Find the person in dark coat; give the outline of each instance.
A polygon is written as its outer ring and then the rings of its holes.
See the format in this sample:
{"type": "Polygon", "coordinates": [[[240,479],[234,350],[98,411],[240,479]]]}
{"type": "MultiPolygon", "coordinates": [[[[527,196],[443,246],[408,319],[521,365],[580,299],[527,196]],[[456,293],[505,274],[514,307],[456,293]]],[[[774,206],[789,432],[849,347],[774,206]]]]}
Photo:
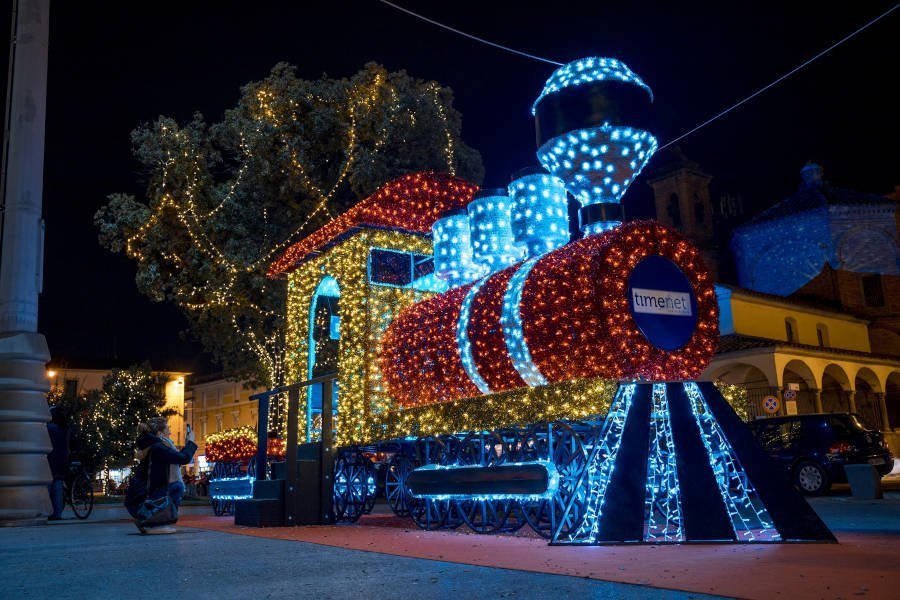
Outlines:
{"type": "MultiPolygon", "coordinates": [[[[171,436],[166,417],[157,417],[149,420],[147,424],[140,424],[137,442],[136,456],[140,461],[133,474],[125,498],[125,506],[131,515],[137,519],[137,512],[145,499],[157,499],[168,495],[176,505],[180,504],[180,494],[175,493],[170,484],[170,465],[188,465],[197,449],[192,431],[187,433],[185,446],[179,451],[167,442],[165,438],[171,436]]],[[[174,527],[168,526],[141,529],[142,533],[174,533],[174,527]]]]}
{"type": "Polygon", "coordinates": [[[61,409],[57,406],[50,407],[51,421],[47,426],[48,433],[50,438],[52,450],[47,456],[52,476],[52,482],[48,485],[48,489],[52,505],[52,513],[47,520],[61,520],[64,507],[63,487],[67,472],[69,459],[69,446],[68,429],[61,409]]]}

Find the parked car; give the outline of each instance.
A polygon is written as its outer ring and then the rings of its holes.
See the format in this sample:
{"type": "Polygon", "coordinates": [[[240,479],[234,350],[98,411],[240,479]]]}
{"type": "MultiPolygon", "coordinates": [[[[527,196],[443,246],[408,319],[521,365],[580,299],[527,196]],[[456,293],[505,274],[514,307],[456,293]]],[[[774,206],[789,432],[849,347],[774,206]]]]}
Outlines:
{"type": "Polygon", "coordinates": [[[750,427],[757,439],[770,456],[787,469],[794,483],[806,495],[817,495],[826,493],[833,483],[845,483],[847,479],[844,470],[846,464],[872,464],[883,477],[893,469],[893,459],[881,432],[868,429],[855,414],[836,413],[832,414],[812,414],[762,419],[750,423],[750,427]]]}

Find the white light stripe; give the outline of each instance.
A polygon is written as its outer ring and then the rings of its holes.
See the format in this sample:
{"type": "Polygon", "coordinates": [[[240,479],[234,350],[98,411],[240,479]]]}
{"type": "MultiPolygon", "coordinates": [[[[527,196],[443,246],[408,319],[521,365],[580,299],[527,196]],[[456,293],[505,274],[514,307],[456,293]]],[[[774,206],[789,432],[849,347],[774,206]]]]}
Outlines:
{"type": "Polygon", "coordinates": [[[470,341],[467,331],[472,304],[478,292],[488,278],[484,278],[474,283],[463,299],[457,324],[457,344],[463,367],[468,377],[478,388],[484,394],[491,393],[490,388],[487,383],[480,375],[475,364],[470,341]]]}
{"type": "Polygon", "coordinates": [[[546,385],[547,381],[533,361],[524,336],[522,319],[519,306],[527,277],[538,258],[533,258],[524,262],[510,279],[504,294],[500,322],[509,356],[516,370],[528,386],[546,385]]]}

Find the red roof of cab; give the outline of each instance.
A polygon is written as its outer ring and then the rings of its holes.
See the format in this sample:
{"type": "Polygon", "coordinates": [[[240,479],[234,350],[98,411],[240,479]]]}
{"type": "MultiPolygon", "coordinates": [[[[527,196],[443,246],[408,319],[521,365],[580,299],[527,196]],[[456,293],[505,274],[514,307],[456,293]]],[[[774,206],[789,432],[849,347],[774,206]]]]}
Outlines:
{"type": "Polygon", "coordinates": [[[421,233],[429,233],[434,222],[446,211],[463,208],[471,201],[478,186],[451,175],[433,172],[419,172],[402,176],[383,185],[373,194],[311,234],[288,248],[283,254],[270,265],[266,275],[272,279],[290,272],[309,254],[321,249],[354,227],[369,226],[421,233]]]}

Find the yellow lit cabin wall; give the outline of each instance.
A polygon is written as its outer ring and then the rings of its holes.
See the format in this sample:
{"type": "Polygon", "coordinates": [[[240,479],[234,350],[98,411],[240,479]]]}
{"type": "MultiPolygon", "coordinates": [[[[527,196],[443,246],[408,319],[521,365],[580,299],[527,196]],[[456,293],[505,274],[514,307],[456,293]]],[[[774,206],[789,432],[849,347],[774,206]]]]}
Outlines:
{"type": "MultiPolygon", "coordinates": [[[[313,296],[320,282],[328,275],[336,280],[340,289],[340,333],[338,367],[338,415],[335,427],[337,444],[343,445],[367,439],[371,417],[393,407],[393,402],[384,391],[378,360],[379,347],[385,329],[403,308],[433,294],[411,289],[369,284],[367,268],[368,256],[371,247],[432,255],[432,244],[430,238],[400,232],[364,229],[302,264],[288,276],[286,355],[285,373],[287,383],[296,383],[308,380],[309,325],[313,296]]],[[[306,441],[306,394],[300,393],[299,419],[299,441],[306,441]]]]}

